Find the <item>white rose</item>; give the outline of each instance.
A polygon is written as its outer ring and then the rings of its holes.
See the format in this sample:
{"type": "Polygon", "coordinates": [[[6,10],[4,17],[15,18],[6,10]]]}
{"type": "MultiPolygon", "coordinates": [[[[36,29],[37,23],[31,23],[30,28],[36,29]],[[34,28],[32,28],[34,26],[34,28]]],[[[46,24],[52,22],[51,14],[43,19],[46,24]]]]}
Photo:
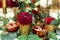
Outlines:
{"type": "Polygon", "coordinates": [[[35,6],[38,6],[39,4],[39,2],[37,2],[36,1],[35,6]]]}

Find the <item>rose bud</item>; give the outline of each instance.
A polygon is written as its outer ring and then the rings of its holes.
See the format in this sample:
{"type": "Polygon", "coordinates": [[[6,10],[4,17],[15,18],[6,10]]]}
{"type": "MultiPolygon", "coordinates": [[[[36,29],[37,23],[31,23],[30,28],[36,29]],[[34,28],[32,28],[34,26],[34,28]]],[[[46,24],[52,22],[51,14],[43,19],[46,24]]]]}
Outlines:
{"type": "Polygon", "coordinates": [[[15,22],[11,23],[8,23],[6,26],[7,31],[12,32],[16,31],[18,28],[19,24],[15,22]]]}
{"type": "Polygon", "coordinates": [[[44,19],[47,24],[50,24],[54,19],[55,18],[49,17],[48,17],[44,19]]]}
{"type": "Polygon", "coordinates": [[[15,7],[19,6],[19,5],[17,0],[13,1],[14,0],[7,0],[7,5],[10,7],[15,7]]]}
{"type": "Polygon", "coordinates": [[[32,12],[33,14],[38,15],[38,11],[33,9],[32,12]]]}
{"type": "Polygon", "coordinates": [[[44,26],[33,26],[32,28],[34,33],[38,35],[39,37],[43,37],[46,36],[47,32],[48,32],[48,28],[44,26]]]}

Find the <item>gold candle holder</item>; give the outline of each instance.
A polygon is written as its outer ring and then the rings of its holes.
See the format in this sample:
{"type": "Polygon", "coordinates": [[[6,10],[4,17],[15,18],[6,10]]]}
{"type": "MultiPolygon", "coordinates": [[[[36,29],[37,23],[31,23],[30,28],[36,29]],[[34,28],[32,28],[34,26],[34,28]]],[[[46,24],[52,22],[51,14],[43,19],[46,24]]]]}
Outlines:
{"type": "Polygon", "coordinates": [[[21,25],[19,26],[21,35],[28,35],[28,34],[30,30],[30,24],[26,25],[19,24],[21,25]]]}

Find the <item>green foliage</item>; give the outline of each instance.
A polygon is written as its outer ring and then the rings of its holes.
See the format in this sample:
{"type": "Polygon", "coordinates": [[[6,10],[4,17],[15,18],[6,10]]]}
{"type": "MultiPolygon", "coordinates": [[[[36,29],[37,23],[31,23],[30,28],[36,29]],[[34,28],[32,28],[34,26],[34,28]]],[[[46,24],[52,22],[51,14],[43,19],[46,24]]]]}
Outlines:
{"type": "Polygon", "coordinates": [[[59,17],[58,22],[60,25],[60,19],[59,17]]]}
{"type": "Polygon", "coordinates": [[[42,17],[43,19],[46,18],[46,14],[44,13],[42,13],[42,17]]]}
{"type": "Polygon", "coordinates": [[[0,16],[0,21],[3,21],[4,19],[4,17],[0,16]]]}
{"type": "Polygon", "coordinates": [[[15,32],[6,34],[1,34],[0,37],[2,40],[15,40],[13,39],[17,38],[18,31],[15,32]]]}
{"type": "Polygon", "coordinates": [[[15,21],[17,20],[17,17],[13,17],[12,20],[15,21]]]}
{"type": "Polygon", "coordinates": [[[24,2],[19,2],[20,7],[19,5],[19,7],[24,11],[26,11],[26,3],[24,2]]]}
{"type": "Polygon", "coordinates": [[[1,30],[6,31],[6,30],[5,26],[1,26],[0,29],[1,30]]]}
{"type": "Polygon", "coordinates": [[[32,3],[29,4],[31,8],[34,8],[36,6],[32,3]]]}
{"type": "Polygon", "coordinates": [[[60,37],[60,29],[56,30],[57,35],[59,35],[60,37]]]}
{"type": "Polygon", "coordinates": [[[6,17],[3,21],[3,25],[6,25],[9,21],[8,17],[7,19],[6,17]]]}
{"type": "Polygon", "coordinates": [[[59,25],[58,19],[57,21],[56,19],[54,20],[49,24],[52,25],[59,25]]]}
{"type": "Polygon", "coordinates": [[[38,36],[34,34],[29,34],[31,35],[22,35],[18,37],[18,40],[42,40],[42,39],[38,37],[38,36]]]}
{"type": "Polygon", "coordinates": [[[22,35],[18,37],[18,40],[27,40],[27,36],[26,35],[22,35]]]}
{"type": "Polygon", "coordinates": [[[48,32],[49,39],[50,38],[52,38],[54,40],[58,40],[56,36],[56,33],[50,32],[48,32]]]}
{"type": "Polygon", "coordinates": [[[36,0],[38,2],[41,0],[36,0]]]}

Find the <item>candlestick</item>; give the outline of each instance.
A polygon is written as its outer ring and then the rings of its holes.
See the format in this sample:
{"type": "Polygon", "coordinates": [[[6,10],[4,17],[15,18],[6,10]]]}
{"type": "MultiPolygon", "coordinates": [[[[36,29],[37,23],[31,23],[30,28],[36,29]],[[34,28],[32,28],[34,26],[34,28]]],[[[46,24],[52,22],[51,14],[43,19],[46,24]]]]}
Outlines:
{"type": "Polygon", "coordinates": [[[6,0],[3,0],[3,13],[6,14],[7,12],[6,4],[6,0]]]}

